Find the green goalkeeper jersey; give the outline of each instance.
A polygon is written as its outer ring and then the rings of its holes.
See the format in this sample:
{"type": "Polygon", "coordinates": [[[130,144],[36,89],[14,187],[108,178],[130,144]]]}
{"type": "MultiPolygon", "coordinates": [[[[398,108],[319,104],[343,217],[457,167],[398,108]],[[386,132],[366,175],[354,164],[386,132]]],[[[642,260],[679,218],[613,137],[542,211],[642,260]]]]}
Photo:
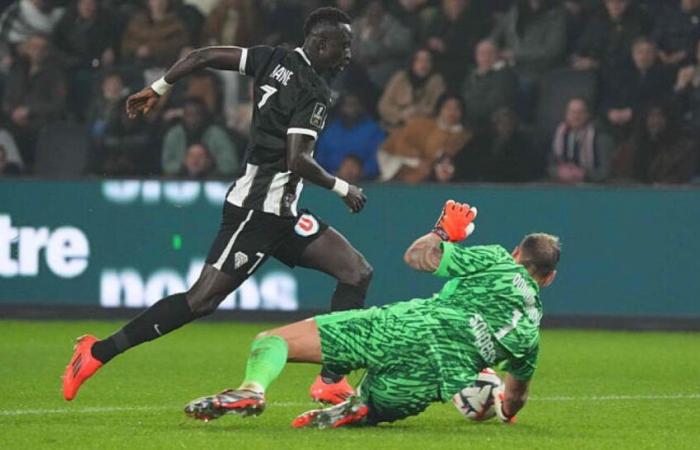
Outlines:
{"type": "Polygon", "coordinates": [[[442,378],[443,395],[450,396],[473,380],[468,378],[484,368],[504,364],[503,368],[518,379],[529,380],[535,371],[539,346],[539,325],[542,314],[538,285],[523,266],[516,263],[512,257],[502,246],[496,245],[464,247],[449,243],[442,243],[443,255],[439,268],[435,272],[436,276],[449,278],[441,290],[430,301],[426,313],[440,322],[440,327],[430,327],[438,346],[435,355],[442,378]]]}

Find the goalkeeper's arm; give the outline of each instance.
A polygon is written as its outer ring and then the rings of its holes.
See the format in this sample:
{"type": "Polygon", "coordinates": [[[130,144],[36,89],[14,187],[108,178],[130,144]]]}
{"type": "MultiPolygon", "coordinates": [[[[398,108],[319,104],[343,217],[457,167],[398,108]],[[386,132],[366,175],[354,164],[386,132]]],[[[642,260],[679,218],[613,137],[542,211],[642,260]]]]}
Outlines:
{"type": "Polygon", "coordinates": [[[405,252],[404,259],[407,265],[419,271],[434,272],[439,268],[443,254],[441,241],[458,242],[464,240],[475,230],[473,222],[477,213],[476,208],[463,204],[448,200],[443,208],[440,216],[431,233],[425,235],[415,241],[405,252]]]}
{"type": "Polygon", "coordinates": [[[529,380],[519,380],[510,374],[507,374],[505,380],[505,387],[494,391],[494,404],[497,415],[502,422],[514,423],[516,414],[523,408],[527,400],[528,394],[529,380]]]}

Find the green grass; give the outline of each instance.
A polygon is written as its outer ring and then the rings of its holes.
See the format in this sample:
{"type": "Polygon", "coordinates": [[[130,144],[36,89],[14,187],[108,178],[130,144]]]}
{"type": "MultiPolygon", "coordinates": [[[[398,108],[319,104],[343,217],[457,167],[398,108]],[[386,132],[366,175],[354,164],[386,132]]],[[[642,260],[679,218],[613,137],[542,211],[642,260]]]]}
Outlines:
{"type": "Polygon", "coordinates": [[[288,424],[299,413],[314,406],[307,399],[307,389],[318,368],[304,365],[290,365],[268,392],[268,410],[259,418],[226,417],[208,424],[187,419],[182,412],[183,405],[192,398],[238,384],[251,337],[265,325],[228,323],[194,324],[157,341],[135,349],[113,361],[85,385],[76,400],[67,404],[60,395],[60,375],[71,353],[73,337],[88,332],[106,336],[120,324],[99,322],[0,322],[0,448],[141,449],[215,448],[238,449],[418,449],[601,448],[700,448],[700,334],[687,334],[544,331],[540,365],[532,385],[531,399],[514,427],[491,421],[479,424],[467,422],[449,404],[432,406],[420,416],[374,428],[329,430],[293,430],[288,424]]]}

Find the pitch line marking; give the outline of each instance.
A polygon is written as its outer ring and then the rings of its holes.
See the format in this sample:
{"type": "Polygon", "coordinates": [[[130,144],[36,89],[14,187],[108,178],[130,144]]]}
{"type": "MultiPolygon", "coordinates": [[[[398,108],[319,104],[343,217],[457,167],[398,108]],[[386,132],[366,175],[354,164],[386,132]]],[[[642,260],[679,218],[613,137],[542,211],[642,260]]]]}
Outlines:
{"type": "MultiPolygon", "coordinates": [[[[148,406],[134,407],[95,407],[73,408],[33,409],[0,410],[0,416],[13,416],[34,415],[57,414],[80,414],[101,413],[124,412],[152,412],[182,409],[182,405],[176,406],[164,406],[152,407],[148,406]]],[[[700,399],[700,393],[685,393],[681,394],[651,395],[613,395],[581,397],[569,396],[559,396],[531,397],[530,401],[556,402],[565,401],[606,401],[629,400],[658,400],[689,399],[700,399]]],[[[272,407],[310,407],[313,405],[309,402],[271,402],[272,407]]]]}

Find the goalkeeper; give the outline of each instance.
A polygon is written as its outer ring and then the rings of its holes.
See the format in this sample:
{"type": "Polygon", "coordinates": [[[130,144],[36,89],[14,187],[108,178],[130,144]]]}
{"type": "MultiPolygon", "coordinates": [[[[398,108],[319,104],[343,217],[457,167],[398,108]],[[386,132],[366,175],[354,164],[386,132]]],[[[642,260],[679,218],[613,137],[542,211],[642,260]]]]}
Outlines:
{"type": "Polygon", "coordinates": [[[192,401],[185,408],[186,414],[197,419],[210,420],[231,412],[243,416],[260,414],[265,406],[264,392],[288,361],[323,364],[340,375],[356,369],[366,368],[366,374],[359,386],[357,395],[338,405],[303,413],[291,424],[296,427],[335,427],[352,424],[373,424],[398,420],[421,412],[433,402],[448,401],[463,388],[472,384],[482,369],[503,363],[507,373],[503,389],[494,393],[496,413],[503,422],[512,422],[526,400],[529,381],[535,371],[539,345],[539,324],[542,313],[539,290],[554,281],[560,254],[559,238],[542,233],[527,235],[511,254],[499,245],[465,247],[454,245],[472,233],[477,210],[466,205],[448,201],[433,231],[415,241],[406,251],[404,259],[412,268],[449,279],[442,289],[431,298],[410,300],[379,307],[326,314],[259,334],[252,345],[244,380],[239,388],[192,401]]]}

